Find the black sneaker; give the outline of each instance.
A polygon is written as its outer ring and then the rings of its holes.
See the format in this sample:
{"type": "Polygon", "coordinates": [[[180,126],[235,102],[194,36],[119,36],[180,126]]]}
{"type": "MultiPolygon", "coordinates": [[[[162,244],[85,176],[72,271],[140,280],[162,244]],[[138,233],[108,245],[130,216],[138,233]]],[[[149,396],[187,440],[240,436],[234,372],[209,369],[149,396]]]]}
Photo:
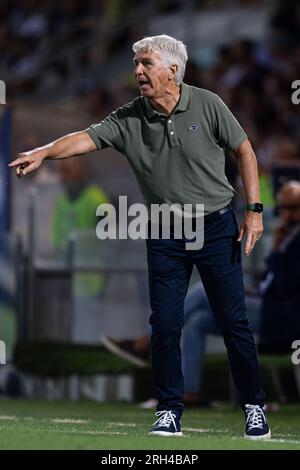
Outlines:
{"type": "Polygon", "coordinates": [[[179,412],[172,410],[165,410],[156,412],[156,415],[159,419],[154,423],[152,428],[149,434],[151,435],[168,436],[182,436],[181,428],[181,424],[179,414],[179,412]]]}
{"type": "Polygon", "coordinates": [[[100,340],[101,344],[111,352],[116,355],[122,358],[139,367],[149,367],[148,353],[141,353],[134,350],[133,345],[133,340],[127,340],[119,341],[105,335],[101,335],[100,340]]]}
{"type": "Polygon", "coordinates": [[[264,410],[260,405],[256,405],[246,404],[245,406],[245,410],[246,428],[244,437],[254,440],[259,439],[264,439],[271,438],[271,433],[266,416],[264,410]]]}

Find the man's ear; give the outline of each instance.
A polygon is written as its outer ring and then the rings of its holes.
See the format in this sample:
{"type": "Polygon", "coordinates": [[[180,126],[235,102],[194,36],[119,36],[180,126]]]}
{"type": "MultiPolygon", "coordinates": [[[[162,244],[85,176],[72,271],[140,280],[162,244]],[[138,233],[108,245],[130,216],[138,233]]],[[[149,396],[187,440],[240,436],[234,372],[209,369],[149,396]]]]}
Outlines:
{"type": "Polygon", "coordinates": [[[178,66],[177,64],[173,64],[173,65],[169,67],[169,80],[175,79],[174,78],[178,70],[178,66]]]}

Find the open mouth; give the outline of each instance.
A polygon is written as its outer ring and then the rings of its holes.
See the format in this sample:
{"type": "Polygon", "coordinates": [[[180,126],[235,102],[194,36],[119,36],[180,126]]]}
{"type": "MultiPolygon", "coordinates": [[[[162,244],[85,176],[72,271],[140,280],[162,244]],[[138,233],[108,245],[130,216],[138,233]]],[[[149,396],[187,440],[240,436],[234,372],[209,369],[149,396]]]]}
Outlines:
{"type": "Polygon", "coordinates": [[[143,91],[147,89],[149,86],[150,88],[150,83],[147,81],[139,81],[139,85],[141,90],[143,91]]]}

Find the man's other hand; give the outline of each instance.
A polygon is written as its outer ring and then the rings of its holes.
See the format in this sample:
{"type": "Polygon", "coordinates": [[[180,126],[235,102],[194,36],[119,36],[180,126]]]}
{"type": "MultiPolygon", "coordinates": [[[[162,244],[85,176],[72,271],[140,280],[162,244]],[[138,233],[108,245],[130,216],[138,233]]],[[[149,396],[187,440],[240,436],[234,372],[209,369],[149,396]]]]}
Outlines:
{"type": "Polygon", "coordinates": [[[246,241],[245,252],[246,256],[249,256],[256,243],[262,235],[263,231],[263,225],[262,214],[251,211],[246,211],[244,217],[243,221],[240,228],[239,236],[237,241],[241,242],[246,234],[246,241]]]}

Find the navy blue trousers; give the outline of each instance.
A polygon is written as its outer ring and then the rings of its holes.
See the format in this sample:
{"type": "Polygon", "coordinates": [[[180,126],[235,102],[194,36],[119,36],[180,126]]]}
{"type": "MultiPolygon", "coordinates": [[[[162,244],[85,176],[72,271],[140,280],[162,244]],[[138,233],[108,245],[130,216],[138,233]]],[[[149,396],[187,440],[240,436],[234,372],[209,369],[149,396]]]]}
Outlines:
{"type": "Polygon", "coordinates": [[[237,241],[239,229],[232,208],[223,214],[216,213],[204,218],[204,244],[202,249],[190,251],[185,249],[186,239],[173,239],[151,239],[150,234],[147,243],[147,253],[149,273],[149,290],[152,313],[150,319],[152,330],[151,342],[152,348],[152,362],[154,381],[158,402],[157,410],[183,410],[184,383],[182,374],[180,341],[184,318],[184,301],[194,264],[200,275],[217,324],[223,334],[233,378],[238,391],[241,408],[247,403],[264,405],[265,394],[261,387],[259,368],[255,343],[246,312],[241,256],[241,244],[237,241]]]}

